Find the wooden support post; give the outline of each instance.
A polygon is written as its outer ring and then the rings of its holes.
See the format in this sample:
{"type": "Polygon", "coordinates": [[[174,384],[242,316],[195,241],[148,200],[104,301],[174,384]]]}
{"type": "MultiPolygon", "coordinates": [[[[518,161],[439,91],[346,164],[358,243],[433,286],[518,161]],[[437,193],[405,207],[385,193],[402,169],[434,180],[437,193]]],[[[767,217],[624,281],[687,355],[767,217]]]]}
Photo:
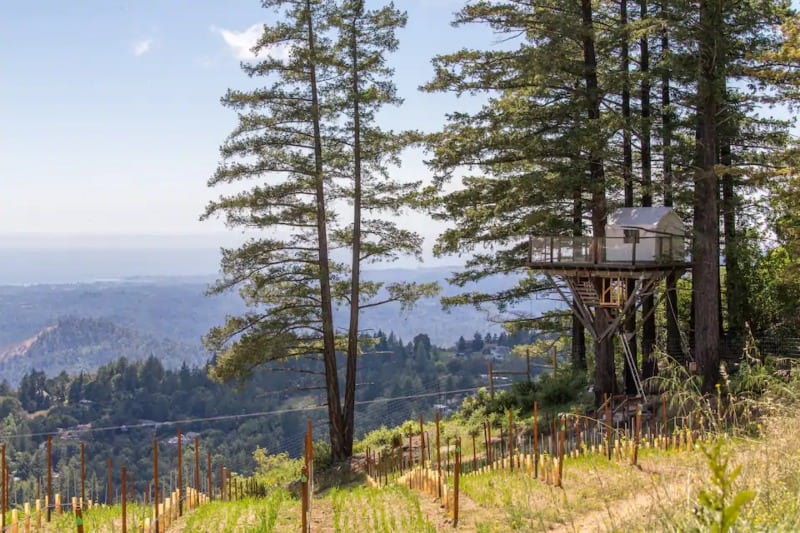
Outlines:
{"type": "Polygon", "coordinates": [[[122,523],[121,527],[122,529],[122,533],[127,533],[127,472],[126,467],[122,467],[121,472],[121,503],[122,523]]]}
{"type": "Polygon", "coordinates": [[[80,457],[81,464],[80,468],[81,484],[81,500],[80,507],[84,509],[86,505],[85,486],[85,443],[81,441],[81,459],[80,457]]]}
{"type": "Polygon", "coordinates": [[[111,457],[108,458],[107,474],[107,478],[108,482],[107,487],[107,491],[106,504],[110,506],[113,505],[113,462],[111,457]]]}
{"type": "Polygon", "coordinates": [[[156,438],[153,441],[153,496],[154,516],[154,520],[156,532],[159,532],[159,486],[158,463],[158,442],[156,438]]]}
{"type": "Polygon", "coordinates": [[[179,517],[183,515],[183,466],[182,443],[182,434],[181,429],[178,425],[177,430],[177,448],[178,462],[177,466],[178,470],[177,473],[177,488],[178,496],[177,509],[179,517]]]}
{"type": "Polygon", "coordinates": [[[533,410],[533,425],[532,432],[533,430],[532,442],[533,450],[534,472],[534,478],[538,478],[539,448],[539,440],[538,417],[538,402],[534,401],[533,410]]]}
{"type": "Polygon", "coordinates": [[[46,496],[47,500],[46,519],[49,524],[51,519],[52,497],[52,436],[48,434],[47,439],[47,492],[46,496]]]}
{"type": "Polygon", "coordinates": [[[662,435],[666,437],[668,434],[668,424],[667,401],[666,394],[662,394],[661,401],[662,399],[662,414],[663,426],[662,435]]]}

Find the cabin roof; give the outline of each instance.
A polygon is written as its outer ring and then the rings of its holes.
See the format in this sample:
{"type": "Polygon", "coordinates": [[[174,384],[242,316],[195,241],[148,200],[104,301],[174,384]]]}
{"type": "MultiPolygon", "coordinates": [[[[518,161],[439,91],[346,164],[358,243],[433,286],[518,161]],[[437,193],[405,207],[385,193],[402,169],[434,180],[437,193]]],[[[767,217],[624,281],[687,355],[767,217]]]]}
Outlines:
{"type": "Polygon", "coordinates": [[[624,208],[619,208],[611,212],[607,218],[607,225],[611,226],[645,228],[656,228],[663,219],[675,212],[669,207],[628,207],[624,208]]]}

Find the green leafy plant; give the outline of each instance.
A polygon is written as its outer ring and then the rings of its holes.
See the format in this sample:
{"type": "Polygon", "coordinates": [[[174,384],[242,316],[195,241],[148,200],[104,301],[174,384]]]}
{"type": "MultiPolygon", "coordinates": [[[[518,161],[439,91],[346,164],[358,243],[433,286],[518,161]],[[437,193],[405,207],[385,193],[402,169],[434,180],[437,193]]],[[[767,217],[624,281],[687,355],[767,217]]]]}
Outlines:
{"type": "Polygon", "coordinates": [[[723,439],[718,439],[709,446],[703,446],[701,449],[707,460],[708,465],[711,471],[711,487],[700,491],[697,498],[701,507],[698,513],[698,517],[705,530],[715,533],[725,533],[731,530],[743,508],[755,497],[755,492],[751,490],[743,490],[736,492],[734,484],[741,472],[741,465],[729,470],[729,463],[730,459],[723,450],[723,439]]]}

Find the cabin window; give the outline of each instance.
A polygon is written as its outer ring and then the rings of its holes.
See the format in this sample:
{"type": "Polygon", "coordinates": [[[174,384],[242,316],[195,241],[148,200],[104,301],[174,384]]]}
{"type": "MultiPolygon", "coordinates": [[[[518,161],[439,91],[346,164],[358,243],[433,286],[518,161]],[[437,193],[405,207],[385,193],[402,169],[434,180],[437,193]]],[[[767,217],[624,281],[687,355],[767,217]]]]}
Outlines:
{"type": "Polygon", "coordinates": [[[639,243],[640,239],[639,229],[624,229],[624,243],[629,244],[639,243]]]}

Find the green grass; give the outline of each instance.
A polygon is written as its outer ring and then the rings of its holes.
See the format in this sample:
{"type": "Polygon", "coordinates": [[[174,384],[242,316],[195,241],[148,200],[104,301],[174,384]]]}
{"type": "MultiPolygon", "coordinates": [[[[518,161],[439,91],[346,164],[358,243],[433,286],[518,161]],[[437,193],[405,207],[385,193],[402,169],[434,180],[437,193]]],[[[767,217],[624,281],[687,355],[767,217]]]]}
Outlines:
{"type": "Polygon", "coordinates": [[[394,532],[425,533],[437,531],[425,518],[420,507],[419,495],[402,486],[391,486],[384,488],[373,488],[359,487],[351,489],[334,489],[328,494],[333,506],[333,528],[338,533],[362,532],[367,533],[390,533],[394,532]]]}
{"type": "Polygon", "coordinates": [[[266,498],[250,498],[229,502],[211,502],[203,505],[188,515],[184,532],[189,533],[193,532],[222,531],[256,533],[267,533],[299,529],[300,513],[300,503],[291,497],[287,491],[281,490],[275,490],[266,498]]]}

